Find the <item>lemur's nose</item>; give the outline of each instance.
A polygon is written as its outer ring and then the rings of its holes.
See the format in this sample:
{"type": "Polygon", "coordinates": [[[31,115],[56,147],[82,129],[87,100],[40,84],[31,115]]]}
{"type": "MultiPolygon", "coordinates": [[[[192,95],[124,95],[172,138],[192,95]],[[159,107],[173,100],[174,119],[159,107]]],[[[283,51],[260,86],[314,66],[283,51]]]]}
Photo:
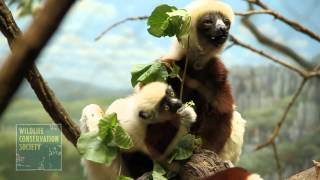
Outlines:
{"type": "Polygon", "coordinates": [[[170,100],[170,104],[169,107],[170,105],[170,110],[173,112],[177,112],[178,109],[182,107],[182,103],[179,99],[175,98],[173,98],[170,100]]]}
{"type": "Polygon", "coordinates": [[[217,28],[218,32],[222,33],[226,32],[227,29],[225,25],[218,25],[217,28]]]}
{"type": "Polygon", "coordinates": [[[227,31],[227,27],[222,20],[218,20],[216,23],[216,31],[218,35],[224,35],[227,31]]]}

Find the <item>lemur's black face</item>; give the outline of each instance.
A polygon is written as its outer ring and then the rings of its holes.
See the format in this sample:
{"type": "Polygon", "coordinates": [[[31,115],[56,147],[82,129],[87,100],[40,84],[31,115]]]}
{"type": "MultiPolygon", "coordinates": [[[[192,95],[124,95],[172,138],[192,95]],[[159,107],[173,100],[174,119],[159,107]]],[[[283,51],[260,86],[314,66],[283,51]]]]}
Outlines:
{"type": "Polygon", "coordinates": [[[165,95],[161,100],[155,109],[151,111],[145,111],[143,110],[139,112],[139,117],[144,121],[147,123],[156,123],[160,122],[165,121],[176,118],[176,113],[178,109],[182,106],[182,102],[177,98],[171,86],[167,86],[169,87],[166,89],[165,95]]]}
{"type": "Polygon", "coordinates": [[[166,94],[162,100],[159,105],[159,112],[166,112],[170,111],[172,113],[176,113],[178,109],[182,106],[182,102],[177,98],[171,86],[168,86],[167,91],[166,89],[166,94]]]}
{"type": "Polygon", "coordinates": [[[200,17],[197,23],[197,29],[198,35],[206,40],[211,44],[215,46],[220,46],[225,43],[228,37],[230,27],[231,23],[229,19],[221,13],[219,12],[210,12],[200,17]]]}

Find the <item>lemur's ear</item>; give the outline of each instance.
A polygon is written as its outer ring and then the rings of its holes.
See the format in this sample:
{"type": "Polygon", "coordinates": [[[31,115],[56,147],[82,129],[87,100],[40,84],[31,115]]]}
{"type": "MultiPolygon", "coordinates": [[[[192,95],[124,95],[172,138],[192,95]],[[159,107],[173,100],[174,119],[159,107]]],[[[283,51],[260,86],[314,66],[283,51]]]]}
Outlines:
{"type": "Polygon", "coordinates": [[[141,91],[144,85],[140,82],[139,83],[138,82],[134,88],[134,93],[137,93],[141,91]]]}

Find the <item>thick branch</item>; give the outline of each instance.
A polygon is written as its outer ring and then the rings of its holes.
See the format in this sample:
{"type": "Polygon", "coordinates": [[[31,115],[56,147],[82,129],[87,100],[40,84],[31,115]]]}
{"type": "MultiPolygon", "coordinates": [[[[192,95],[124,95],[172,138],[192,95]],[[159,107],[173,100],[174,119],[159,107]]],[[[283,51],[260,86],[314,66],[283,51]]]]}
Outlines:
{"type": "Polygon", "coordinates": [[[269,14],[273,16],[274,18],[279,20],[285,23],[297,31],[298,31],[309,36],[310,37],[320,42],[320,36],[307,28],[299,23],[295,21],[289,19],[285,17],[279,13],[273,10],[272,10],[265,4],[259,0],[246,0],[250,3],[254,3],[264,9],[262,10],[254,10],[243,13],[237,13],[237,15],[242,16],[248,16],[256,14],[269,14]]]}
{"type": "Polygon", "coordinates": [[[288,180],[319,180],[320,178],[320,168],[315,166],[315,167],[310,168],[292,176],[287,179],[288,180]]]}
{"type": "Polygon", "coordinates": [[[26,77],[29,83],[35,92],[38,98],[42,104],[44,108],[56,124],[61,124],[62,129],[61,129],[65,137],[74,145],[76,145],[77,141],[78,138],[80,134],[79,127],[74,122],[56,97],[53,92],[48,86],[46,83],[38,70],[35,65],[32,65],[30,69],[27,72],[26,77]]]}
{"type": "MultiPolygon", "coordinates": [[[[22,53],[18,56],[11,56],[9,60],[5,61],[8,66],[21,66],[12,68],[19,74],[15,75],[14,72],[4,71],[5,69],[1,69],[1,82],[11,82],[7,80],[14,79],[15,82],[7,85],[9,86],[1,86],[0,97],[7,96],[6,99],[0,99],[2,111],[4,109],[10,98],[13,94],[20,81],[22,80],[22,77],[26,71],[25,75],[40,101],[55,123],[62,124],[62,130],[67,139],[75,145],[79,135],[79,131],[77,126],[71,119],[57,99],[52,91],[46,84],[35,65],[32,63],[47,41],[57,27],[63,16],[72,4],[73,1],[61,3],[62,5],[56,5],[54,1],[48,1],[43,10],[39,13],[39,17],[35,19],[32,25],[24,37],[23,36],[13,49],[13,54],[18,53],[22,53]],[[55,7],[60,10],[53,9],[49,11],[50,7],[55,7]],[[15,58],[14,62],[11,58],[15,58]],[[40,31],[47,31],[45,32],[38,32],[40,31]],[[23,48],[20,50],[16,48],[23,48]],[[16,63],[12,65],[11,62],[16,63]],[[30,66],[30,69],[26,68],[30,66]]],[[[3,34],[7,37],[10,47],[13,47],[13,42],[21,33],[10,12],[3,0],[0,0],[0,19],[1,21],[0,28],[3,34]]]]}
{"type": "Polygon", "coordinates": [[[250,21],[248,17],[245,17],[241,20],[245,27],[247,27],[250,31],[257,39],[259,42],[281,53],[291,58],[297,63],[301,66],[306,69],[312,69],[313,66],[305,59],[301,56],[294,50],[285,45],[275,41],[261,33],[257,27],[250,21]]]}
{"type": "Polygon", "coordinates": [[[0,0],[0,29],[7,39],[10,46],[11,47],[13,40],[18,36],[15,36],[21,34],[21,32],[19,28],[16,28],[17,26],[16,22],[14,20],[12,15],[10,11],[6,5],[3,0],[0,0]]]}

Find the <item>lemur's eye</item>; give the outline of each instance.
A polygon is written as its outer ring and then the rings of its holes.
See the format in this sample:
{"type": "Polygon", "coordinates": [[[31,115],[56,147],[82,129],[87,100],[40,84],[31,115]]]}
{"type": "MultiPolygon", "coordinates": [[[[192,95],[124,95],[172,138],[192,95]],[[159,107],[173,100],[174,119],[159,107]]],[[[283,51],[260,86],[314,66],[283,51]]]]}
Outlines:
{"type": "Polygon", "coordinates": [[[203,20],[203,23],[206,24],[212,24],[213,23],[212,20],[208,19],[203,20]]]}
{"type": "Polygon", "coordinates": [[[229,19],[225,18],[224,20],[223,18],[223,22],[224,22],[226,26],[230,26],[231,23],[229,19]]]}
{"type": "Polygon", "coordinates": [[[170,109],[171,108],[167,105],[165,105],[164,108],[165,111],[169,111],[170,109]]]}
{"type": "Polygon", "coordinates": [[[175,94],[172,90],[169,95],[171,96],[169,97],[175,97],[175,94]]]}
{"type": "Polygon", "coordinates": [[[139,117],[145,119],[150,119],[152,116],[152,114],[148,112],[142,111],[139,112],[139,117]]]}

